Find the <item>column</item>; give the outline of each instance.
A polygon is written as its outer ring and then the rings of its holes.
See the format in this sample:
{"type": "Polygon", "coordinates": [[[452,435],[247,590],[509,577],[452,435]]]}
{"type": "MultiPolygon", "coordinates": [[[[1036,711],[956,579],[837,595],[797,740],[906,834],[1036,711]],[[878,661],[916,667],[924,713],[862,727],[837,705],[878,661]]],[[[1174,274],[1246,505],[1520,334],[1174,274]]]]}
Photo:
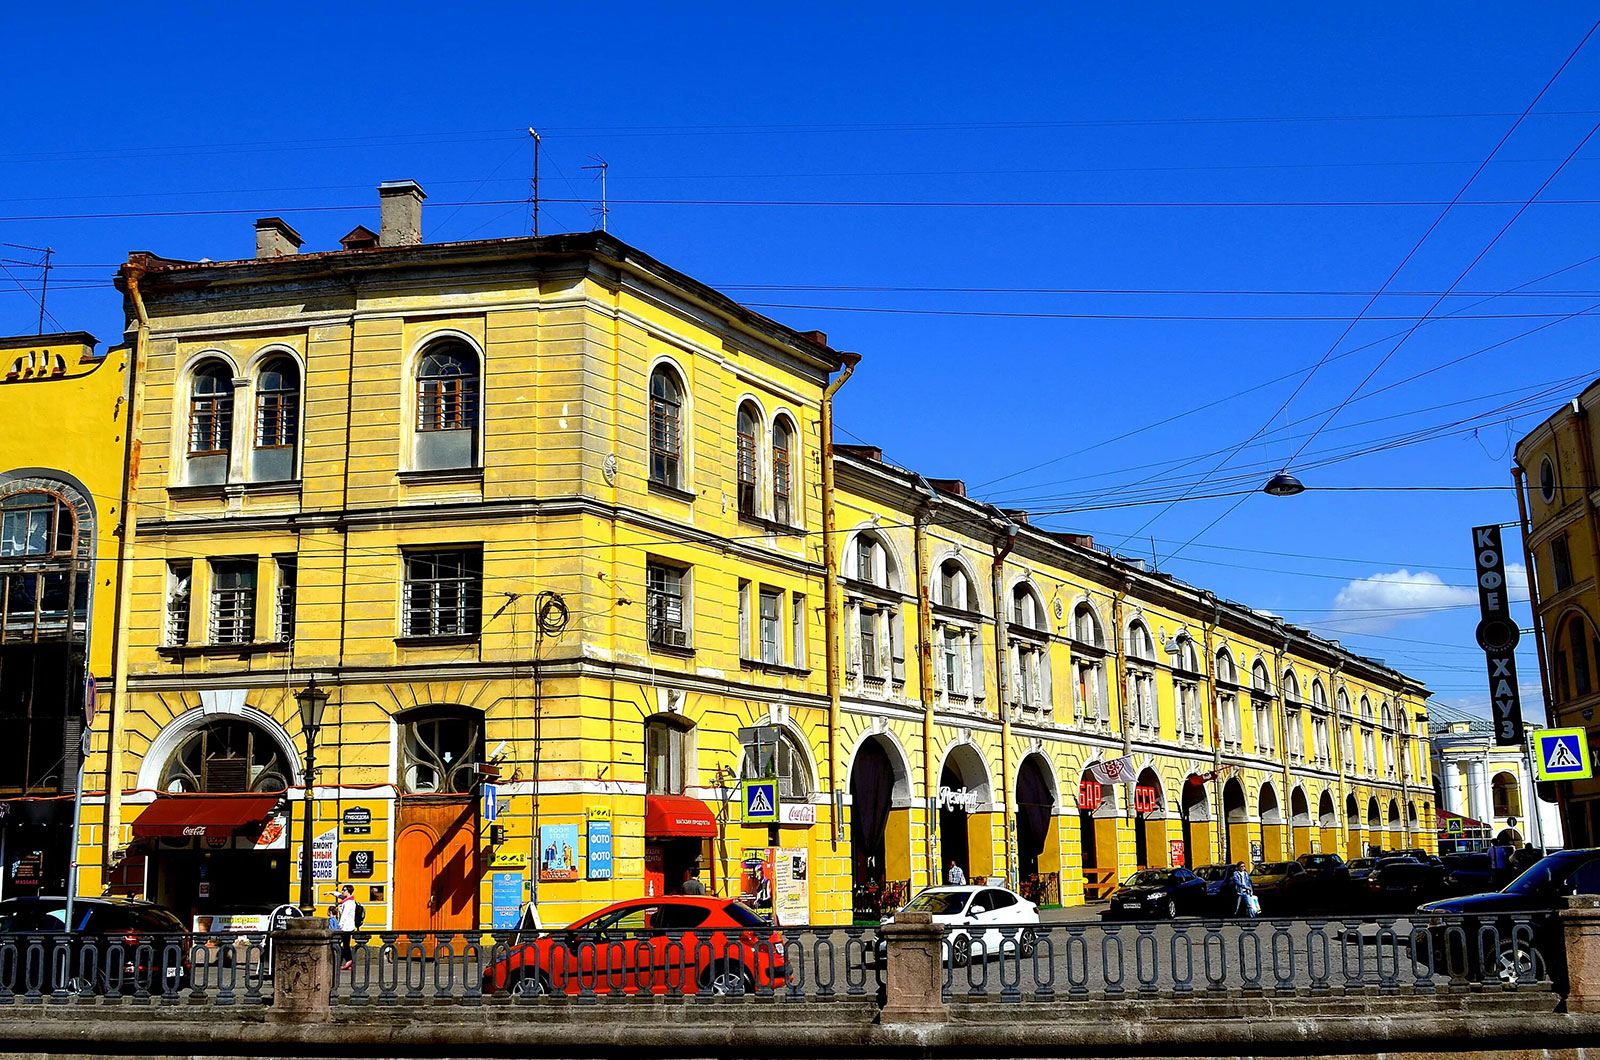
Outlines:
{"type": "Polygon", "coordinates": [[[1468,762],[1468,776],[1467,776],[1469,816],[1486,824],[1491,824],[1489,814],[1491,804],[1488,797],[1489,793],[1484,759],[1475,757],[1468,762]]]}
{"type": "Polygon", "coordinates": [[[1451,813],[1460,814],[1460,795],[1458,787],[1460,776],[1458,765],[1453,759],[1448,759],[1441,756],[1439,768],[1439,780],[1443,795],[1443,809],[1451,813]]]}

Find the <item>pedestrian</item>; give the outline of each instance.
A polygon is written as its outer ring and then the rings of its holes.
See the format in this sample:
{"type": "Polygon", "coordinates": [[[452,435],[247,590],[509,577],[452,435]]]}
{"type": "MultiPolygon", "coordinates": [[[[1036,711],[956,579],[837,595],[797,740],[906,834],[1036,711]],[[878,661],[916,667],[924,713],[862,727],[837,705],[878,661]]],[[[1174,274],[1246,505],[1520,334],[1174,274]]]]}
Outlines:
{"type": "Polygon", "coordinates": [[[699,878],[700,870],[700,863],[698,857],[689,866],[687,876],[683,882],[681,892],[686,895],[702,896],[706,895],[706,888],[699,878]]]}
{"type": "Polygon", "coordinates": [[[963,886],[967,884],[967,879],[963,869],[953,858],[948,863],[946,875],[947,884],[953,886],[963,886]]]}
{"type": "Polygon", "coordinates": [[[1256,915],[1257,901],[1249,878],[1242,864],[1235,863],[1232,867],[1230,882],[1234,899],[1232,915],[1237,918],[1251,918],[1256,915]]]}
{"type": "Polygon", "coordinates": [[[336,908],[343,970],[353,969],[353,934],[360,925],[362,918],[360,905],[355,898],[353,885],[345,884],[341,888],[336,908]]]}

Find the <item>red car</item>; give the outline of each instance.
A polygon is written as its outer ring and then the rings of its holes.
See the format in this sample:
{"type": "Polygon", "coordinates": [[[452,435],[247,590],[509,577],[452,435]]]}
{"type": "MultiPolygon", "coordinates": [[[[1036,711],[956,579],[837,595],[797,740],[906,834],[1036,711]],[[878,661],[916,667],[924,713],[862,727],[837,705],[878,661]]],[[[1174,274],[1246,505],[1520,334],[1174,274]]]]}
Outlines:
{"type": "Polygon", "coordinates": [[[595,993],[695,993],[703,987],[721,995],[755,992],[760,987],[778,988],[784,983],[784,938],[741,903],[720,898],[677,895],[619,902],[584,917],[566,929],[542,933],[530,943],[515,945],[507,955],[488,966],[483,975],[484,994],[507,991],[515,995],[578,994],[587,987],[595,993]]]}

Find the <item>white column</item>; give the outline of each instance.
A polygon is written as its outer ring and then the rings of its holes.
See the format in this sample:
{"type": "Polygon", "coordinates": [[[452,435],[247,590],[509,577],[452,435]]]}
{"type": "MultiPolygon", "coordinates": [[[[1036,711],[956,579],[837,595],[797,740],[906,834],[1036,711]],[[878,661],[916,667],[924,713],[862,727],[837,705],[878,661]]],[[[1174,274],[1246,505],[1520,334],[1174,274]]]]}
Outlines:
{"type": "Polygon", "coordinates": [[[1460,814],[1460,793],[1459,789],[1460,775],[1459,764],[1454,760],[1441,757],[1439,778],[1442,791],[1445,811],[1456,814],[1460,814]]]}
{"type": "Polygon", "coordinates": [[[1493,825],[1489,813],[1492,804],[1490,800],[1484,759],[1475,757],[1468,761],[1468,786],[1469,816],[1487,825],[1493,825]]]}

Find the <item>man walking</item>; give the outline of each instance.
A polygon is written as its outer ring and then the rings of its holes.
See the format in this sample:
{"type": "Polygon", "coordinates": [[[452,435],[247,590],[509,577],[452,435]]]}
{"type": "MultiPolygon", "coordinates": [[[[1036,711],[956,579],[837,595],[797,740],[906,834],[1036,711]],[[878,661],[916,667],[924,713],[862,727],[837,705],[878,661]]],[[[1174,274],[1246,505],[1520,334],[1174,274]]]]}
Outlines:
{"type": "Polygon", "coordinates": [[[961,866],[952,858],[948,863],[946,876],[948,885],[955,886],[961,886],[967,883],[966,876],[961,866]]]}
{"type": "Polygon", "coordinates": [[[353,885],[345,884],[341,888],[336,909],[337,920],[340,937],[340,951],[342,959],[342,970],[351,970],[353,966],[353,951],[352,936],[361,923],[360,905],[355,898],[353,885]]]}

